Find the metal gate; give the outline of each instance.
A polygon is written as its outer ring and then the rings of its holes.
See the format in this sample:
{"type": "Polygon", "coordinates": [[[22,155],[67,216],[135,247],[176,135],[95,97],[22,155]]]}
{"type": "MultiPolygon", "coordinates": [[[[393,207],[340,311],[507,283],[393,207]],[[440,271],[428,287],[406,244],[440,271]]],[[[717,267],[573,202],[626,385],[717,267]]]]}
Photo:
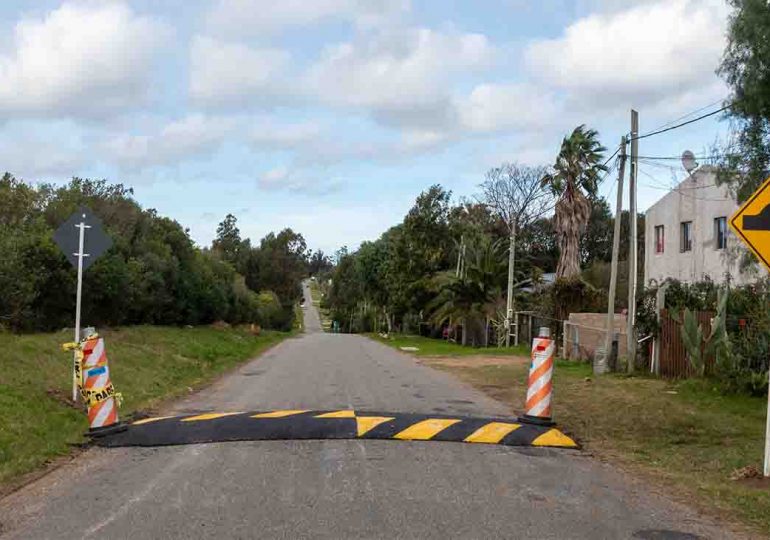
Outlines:
{"type": "MultiPolygon", "coordinates": [[[[694,375],[694,371],[687,358],[687,353],[682,340],[682,326],[679,320],[674,319],[668,309],[662,309],[661,314],[660,341],[660,374],[667,377],[684,378],[694,375]]],[[[711,323],[714,313],[706,311],[696,312],[697,319],[703,330],[704,335],[709,335],[711,327],[711,323]]],[[[706,357],[706,373],[712,372],[714,365],[714,357],[706,357]]]]}

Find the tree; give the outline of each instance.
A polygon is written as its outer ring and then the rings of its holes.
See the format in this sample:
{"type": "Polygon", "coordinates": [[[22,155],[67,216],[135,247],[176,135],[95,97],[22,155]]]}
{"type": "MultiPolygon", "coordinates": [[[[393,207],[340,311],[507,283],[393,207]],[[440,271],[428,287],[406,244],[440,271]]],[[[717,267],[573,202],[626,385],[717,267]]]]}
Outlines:
{"type": "Polygon", "coordinates": [[[580,275],[580,239],[590,219],[591,209],[590,199],[596,196],[601,173],[606,171],[607,167],[600,163],[605,149],[598,141],[598,133],[592,129],[587,129],[583,124],[574,129],[570,136],[564,138],[552,172],[542,178],[543,185],[548,186],[558,198],[555,208],[554,227],[558,237],[560,255],[556,273],[558,278],[572,278],[580,275]]]}
{"type": "Polygon", "coordinates": [[[522,228],[547,213],[552,207],[552,198],[551,194],[542,183],[542,178],[547,174],[547,169],[541,166],[533,167],[525,166],[514,163],[503,163],[502,165],[491,169],[486,173],[485,180],[480,185],[482,193],[479,199],[484,204],[507,225],[509,231],[513,231],[515,227],[522,228]]]}
{"type": "Polygon", "coordinates": [[[488,236],[482,236],[478,241],[468,244],[464,271],[458,276],[452,270],[439,273],[431,280],[436,295],[427,306],[432,323],[439,325],[451,320],[462,320],[464,328],[463,339],[464,344],[468,334],[467,329],[472,327],[471,338],[475,344],[486,343],[486,337],[478,339],[479,330],[484,330],[483,320],[495,315],[496,309],[495,302],[500,296],[506,275],[506,243],[504,239],[493,240],[488,236]]]}
{"type": "MultiPolygon", "coordinates": [[[[550,192],[546,190],[541,181],[547,170],[543,167],[526,167],[504,162],[502,166],[487,171],[486,179],[481,185],[484,201],[506,224],[510,236],[509,245],[507,297],[504,328],[510,328],[515,299],[514,294],[516,241],[517,231],[550,210],[551,200],[550,192]]],[[[505,344],[509,346],[510,336],[509,330],[505,335],[505,344]]]]}
{"type": "Polygon", "coordinates": [[[9,328],[16,331],[51,330],[72,324],[76,272],[52,240],[52,232],[80,205],[89,206],[101,219],[114,244],[84,275],[83,321],[90,325],[153,324],[206,324],[219,319],[234,323],[257,322],[268,328],[288,328],[293,320],[293,311],[278,304],[279,318],[272,315],[276,303],[259,299],[275,296],[271,291],[257,296],[260,286],[258,270],[282,277],[276,281],[290,303],[305,273],[304,242],[297,234],[281,233],[275,241],[290,251],[291,263],[273,272],[270,268],[285,261],[280,257],[259,257],[259,250],[252,249],[248,240],[241,240],[233,216],[228,216],[219,229],[218,248],[230,255],[231,263],[209,250],[198,250],[186,229],[174,220],[160,216],[154,209],[144,209],[133,199],[133,189],[105,181],[75,178],[61,187],[48,184],[30,185],[7,174],[0,178],[0,306],[0,329],[9,328]],[[251,261],[253,291],[238,269],[242,266],[233,256],[234,252],[251,261]]]}
{"type": "Polygon", "coordinates": [[[270,290],[276,293],[282,304],[287,310],[291,310],[293,304],[301,298],[300,280],[307,275],[307,248],[306,243],[302,235],[288,228],[276,234],[271,232],[261,240],[259,248],[252,251],[253,259],[250,264],[251,269],[246,276],[248,287],[256,291],[270,290]]]}
{"type": "Polygon", "coordinates": [[[311,276],[317,275],[329,271],[333,268],[333,264],[329,256],[328,256],[321,250],[310,253],[308,264],[308,270],[311,276]]]}
{"type": "Polygon", "coordinates": [[[591,214],[584,233],[580,238],[580,259],[581,267],[585,268],[595,261],[609,262],[611,258],[613,227],[614,222],[609,205],[603,197],[590,198],[591,214]]]}
{"type": "Polygon", "coordinates": [[[728,184],[737,201],[742,204],[759,186],[770,170],[770,68],[770,4],[765,0],[728,0],[734,11],[729,18],[728,43],[718,72],[733,90],[726,115],[733,121],[731,140],[724,146],[725,153],[718,161],[719,170],[718,182],[728,184]]]}
{"type": "Polygon", "coordinates": [[[212,244],[212,249],[219,254],[223,260],[229,262],[235,266],[241,252],[242,242],[239,230],[237,226],[237,218],[232,214],[227,214],[225,218],[217,227],[216,236],[212,244]]]}
{"type": "Polygon", "coordinates": [[[388,293],[388,314],[395,321],[401,321],[407,313],[417,317],[432,296],[429,286],[430,277],[435,273],[450,266],[452,247],[453,243],[449,231],[449,205],[451,194],[439,185],[433,185],[417,197],[414,204],[405,217],[403,223],[389,230],[384,236],[387,253],[385,272],[387,276],[385,286],[388,293]]]}
{"type": "Polygon", "coordinates": [[[525,275],[530,275],[535,267],[544,272],[555,272],[559,256],[557,241],[553,226],[553,219],[547,218],[540,218],[522,230],[517,242],[517,259],[529,263],[529,272],[525,275]],[[526,257],[518,257],[521,252],[526,257]]]}

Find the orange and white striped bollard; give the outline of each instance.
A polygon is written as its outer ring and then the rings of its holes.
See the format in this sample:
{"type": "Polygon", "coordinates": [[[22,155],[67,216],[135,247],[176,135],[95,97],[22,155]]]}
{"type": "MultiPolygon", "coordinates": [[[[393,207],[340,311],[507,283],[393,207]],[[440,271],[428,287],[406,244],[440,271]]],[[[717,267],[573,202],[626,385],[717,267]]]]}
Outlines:
{"type": "Polygon", "coordinates": [[[120,395],[116,393],[110,379],[108,362],[105,350],[104,340],[94,333],[83,341],[82,393],[85,404],[88,408],[89,430],[89,436],[100,436],[124,430],[126,426],[120,423],[117,411],[120,395]]]}
{"type": "Polygon", "coordinates": [[[546,327],[541,327],[538,337],[534,338],[531,354],[531,361],[528,379],[528,385],[525,409],[525,414],[519,419],[523,422],[541,425],[554,425],[551,416],[552,380],[555,349],[555,343],[550,337],[550,329],[546,327]]]}

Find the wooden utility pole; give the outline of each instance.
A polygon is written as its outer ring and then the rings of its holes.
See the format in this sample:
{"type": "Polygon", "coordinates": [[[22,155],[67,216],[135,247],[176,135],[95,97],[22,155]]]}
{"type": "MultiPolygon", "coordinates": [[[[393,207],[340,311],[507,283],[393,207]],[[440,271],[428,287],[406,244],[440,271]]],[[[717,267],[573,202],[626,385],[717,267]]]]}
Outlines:
{"type": "Polygon", "coordinates": [[[505,324],[505,346],[510,347],[511,319],[513,315],[513,295],[514,273],[515,254],[516,234],[516,219],[514,216],[511,221],[510,232],[509,252],[508,271],[507,298],[505,324]]]}
{"type": "Polygon", "coordinates": [[[458,251],[457,264],[456,273],[456,277],[460,277],[461,269],[461,263],[463,255],[464,247],[464,235],[462,235],[461,238],[461,242],[460,247],[458,251]]]}
{"type": "Polygon", "coordinates": [[[637,345],[635,327],[637,278],[637,257],[638,253],[637,236],[637,186],[638,156],[638,112],[631,109],[631,158],[629,188],[629,220],[630,224],[629,239],[629,253],[628,266],[629,278],[627,321],[627,372],[632,373],[634,369],[637,345]]]}
{"type": "Polygon", "coordinates": [[[606,371],[611,352],[612,337],[614,329],[614,307],[616,292],[618,259],[619,257],[619,246],[621,230],[621,223],[623,192],[624,175],[626,158],[626,151],[627,139],[623,135],[620,145],[619,168],[617,186],[616,208],[613,237],[610,282],[608,294],[608,303],[605,342],[604,348],[605,352],[605,361],[603,366],[599,365],[595,360],[594,365],[594,373],[599,374],[606,371]]]}

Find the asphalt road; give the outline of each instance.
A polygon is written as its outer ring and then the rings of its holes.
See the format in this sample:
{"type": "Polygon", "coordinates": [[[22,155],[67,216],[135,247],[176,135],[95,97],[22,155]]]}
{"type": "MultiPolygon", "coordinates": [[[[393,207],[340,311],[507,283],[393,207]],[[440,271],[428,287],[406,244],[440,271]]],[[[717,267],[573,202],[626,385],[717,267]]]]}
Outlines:
{"type": "MultiPolygon", "coordinates": [[[[57,470],[0,501],[0,535],[4,538],[129,538],[133,540],[156,538],[497,538],[564,539],[681,538],[736,538],[733,534],[626,475],[577,451],[433,442],[361,440],[231,442],[155,448],[91,449],[57,470]]],[[[322,334],[315,309],[309,301],[305,310],[306,334],[286,341],[205,390],[180,401],[164,413],[182,413],[202,411],[345,408],[443,414],[512,415],[506,407],[446,375],[415,363],[410,357],[359,336],[322,334]]]]}

